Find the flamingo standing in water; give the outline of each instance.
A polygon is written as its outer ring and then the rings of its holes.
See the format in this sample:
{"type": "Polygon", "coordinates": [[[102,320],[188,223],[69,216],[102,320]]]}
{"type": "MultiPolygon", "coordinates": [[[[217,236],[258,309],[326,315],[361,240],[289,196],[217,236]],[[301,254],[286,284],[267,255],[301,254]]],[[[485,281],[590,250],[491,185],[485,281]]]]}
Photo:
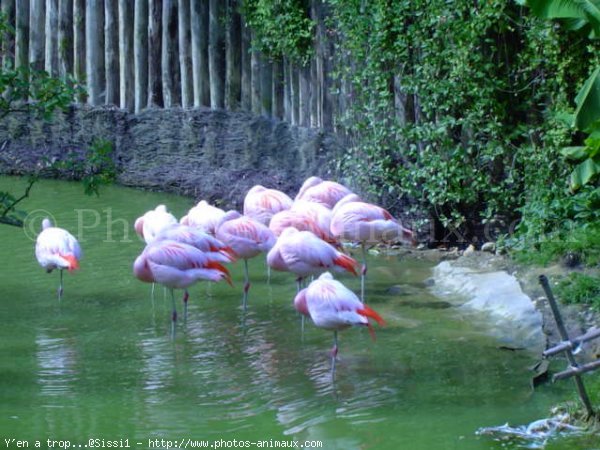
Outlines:
{"type": "Polygon", "coordinates": [[[216,282],[224,280],[231,284],[229,272],[221,263],[210,259],[205,253],[190,245],[170,240],[158,240],[145,248],[141,255],[136,258],[133,267],[133,273],[141,281],[161,284],[170,289],[173,309],[172,316],[172,333],[174,333],[177,316],[177,312],[173,293],[174,289],[185,289],[200,280],[206,280],[216,282]]]}
{"type": "Polygon", "coordinates": [[[290,209],[293,202],[291,198],[279,190],[266,188],[260,185],[254,185],[247,193],[244,199],[243,208],[243,214],[267,226],[268,226],[273,215],[281,211],[290,209]]]}
{"type": "Polygon", "coordinates": [[[331,353],[332,357],[332,376],[335,376],[335,366],[338,349],[338,331],[357,325],[368,327],[373,339],[375,339],[375,333],[368,319],[373,319],[380,325],[384,325],[384,321],[378,313],[361,302],[355,294],[340,282],[334,279],[330,272],[325,272],[317,279],[310,283],[308,287],[298,292],[294,300],[294,308],[303,315],[310,317],[316,326],[328,330],[333,330],[334,336],[334,345],[331,353]]]}
{"type": "Polygon", "coordinates": [[[330,209],[334,207],[337,202],[347,195],[353,193],[350,189],[343,185],[334,181],[324,180],[318,177],[309,177],[302,185],[295,199],[296,201],[301,200],[305,200],[325,205],[330,209]]]}
{"type": "Polygon", "coordinates": [[[340,244],[337,238],[334,237],[330,229],[330,224],[332,216],[332,210],[323,204],[306,200],[295,200],[290,211],[301,213],[302,215],[306,215],[314,221],[318,230],[315,234],[322,239],[338,248],[339,248],[340,244]]]}
{"type": "Polygon", "coordinates": [[[297,290],[300,291],[303,279],[310,275],[315,275],[330,269],[341,271],[347,271],[355,275],[358,264],[354,259],[338,251],[334,247],[308,231],[300,231],[291,227],[285,229],[279,237],[275,245],[267,255],[267,264],[274,270],[291,272],[297,276],[297,290]]]}
{"type": "Polygon", "coordinates": [[[134,226],[136,233],[145,240],[147,244],[152,243],[158,234],[165,228],[177,223],[177,219],[172,214],[168,212],[165,205],[159,205],[153,210],[147,211],[144,215],[135,220],[134,226]]]}
{"type": "MultiPolygon", "coordinates": [[[[163,229],[156,237],[154,242],[166,240],[171,240],[190,245],[201,251],[212,261],[224,263],[234,262],[236,260],[234,251],[213,236],[198,229],[189,226],[178,224],[174,224],[163,229]]],[[[186,288],[183,299],[184,305],[184,317],[187,317],[187,310],[189,295],[186,288]]]]}
{"type": "Polygon", "coordinates": [[[243,299],[243,305],[244,311],[247,307],[247,299],[250,286],[248,267],[248,259],[252,258],[262,253],[268,252],[275,244],[276,238],[272,231],[265,225],[249,217],[241,215],[239,212],[231,210],[226,213],[216,231],[216,237],[231,248],[234,252],[236,256],[244,260],[245,281],[243,299]]]}
{"type": "Polygon", "coordinates": [[[272,216],[269,227],[278,238],[286,228],[292,227],[300,231],[309,231],[325,241],[330,233],[329,229],[323,230],[315,220],[308,214],[302,211],[289,210],[281,211],[272,216]]]}
{"type": "Polygon", "coordinates": [[[183,225],[187,225],[201,230],[214,236],[216,233],[216,229],[219,223],[225,214],[225,211],[217,207],[210,205],[206,200],[200,200],[198,204],[190,209],[187,214],[181,218],[180,223],[183,225]]]}
{"type": "Polygon", "coordinates": [[[414,234],[410,229],[406,228],[386,210],[376,205],[360,201],[351,201],[355,198],[349,195],[350,201],[341,200],[339,205],[334,210],[331,221],[331,232],[336,237],[360,243],[362,251],[363,265],[361,273],[361,298],[364,302],[365,278],[367,272],[366,249],[367,243],[372,245],[382,242],[399,241],[413,245],[415,241],[414,234]]]}
{"type": "Polygon", "coordinates": [[[38,236],[36,241],[35,252],[36,258],[39,264],[49,273],[56,269],[60,270],[60,282],[58,292],[59,301],[62,297],[63,291],[63,270],[66,269],[71,272],[79,268],[79,261],[83,255],[79,244],[76,238],[67,231],[61,228],[54,227],[50,219],[46,218],[42,222],[42,231],[38,236]]]}

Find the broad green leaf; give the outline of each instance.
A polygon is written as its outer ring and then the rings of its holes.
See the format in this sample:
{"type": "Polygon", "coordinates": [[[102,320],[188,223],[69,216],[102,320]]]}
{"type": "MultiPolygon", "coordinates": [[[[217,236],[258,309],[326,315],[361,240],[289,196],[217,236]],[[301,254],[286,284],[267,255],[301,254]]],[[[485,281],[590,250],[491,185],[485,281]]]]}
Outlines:
{"type": "Polygon", "coordinates": [[[585,11],[581,4],[582,2],[575,0],[526,0],[525,4],[530,7],[534,14],[539,17],[549,19],[561,19],[566,18],[585,19],[586,16],[585,11]]]}
{"type": "Polygon", "coordinates": [[[562,148],[560,152],[566,159],[573,160],[579,160],[588,156],[586,151],[586,147],[582,146],[576,146],[578,147],[572,146],[574,147],[566,147],[562,148]]]}
{"type": "Polygon", "coordinates": [[[589,158],[577,165],[571,174],[571,189],[574,191],[586,184],[597,174],[600,173],[600,165],[596,163],[593,159],[589,158]]]}
{"type": "Polygon", "coordinates": [[[579,129],[585,131],[591,131],[594,125],[600,118],[600,66],[598,66],[584,84],[575,99],[577,107],[574,116],[574,126],[579,129]]]}
{"type": "Polygon", "coordinates": [[[592,30],[590,34],[590,38],[597,38],[600,34],[600,0],[525,0],[525,5],[529,6],[534,14],[539,17],[547,19],[568,19],[567,27],[572,30],[584,30],[588,24],[592,30]]]}

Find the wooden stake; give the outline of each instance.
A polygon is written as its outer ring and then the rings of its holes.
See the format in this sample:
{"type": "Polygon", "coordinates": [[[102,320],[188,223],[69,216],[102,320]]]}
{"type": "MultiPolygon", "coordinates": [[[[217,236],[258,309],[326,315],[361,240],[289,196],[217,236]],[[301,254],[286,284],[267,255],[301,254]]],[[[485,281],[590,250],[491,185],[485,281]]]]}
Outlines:
{"type": "MultiPolygon", "coordinates": [[[[571,368],[575,370],[573,375],[579,396],[586,410],[587,418],[590,418],[594,416],[594,411],[584,386],[583,381],[577,370],[579,367],[577,362],[570,348],[567,348],[565,352],[571,368]]],[[[547,277],[544,275],[539,275],[539,281],[546,294],[549,303],[556,322],[557,328],[563,341],[570,341],[570,340],[556,301],[551,290],[547,277]]]]}

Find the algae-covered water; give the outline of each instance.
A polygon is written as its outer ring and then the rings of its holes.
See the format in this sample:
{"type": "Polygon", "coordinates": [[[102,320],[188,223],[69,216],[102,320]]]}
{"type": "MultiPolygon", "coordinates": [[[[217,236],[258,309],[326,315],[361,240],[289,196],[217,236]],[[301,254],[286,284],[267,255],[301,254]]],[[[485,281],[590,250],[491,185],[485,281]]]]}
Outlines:
{"type": "MultiPolygon", "coordinates": [[[[368,303],[386,319],[387,327],[378,329],[375,342],[365,330],[351,329],[341,333],[336,379],[332,381],[330,367],[331,333],[307,324],[304,334],[291,303],[296,289],[292,275],[273,273],[268,283],[263,257],[250,261],[252,283],[247,312],[241,308],[243,279],[241,262],[230,267],[234,284],[199,284],[191,287],[188,320],[178,322],[174,339],[171,335],[171,301],[159,286],[152,298],[150,286],[133,278],[131,264],[144,245],[133,232],[134,219],[162,202],[179,218],[193,203],[191,199],[116,187],[103,188],[100,198],[84,196],[80,184],[45,180],[37,183],[22,207],[30,213],[23,229],[0,225],[3,261],[0,278],[0,429],[0,448],[17,448],[16,438],[27,442],[32,449],[37,440],[43,448],[63,446],[88,447],[173,448],[205,445],[221,448],[297,445],[307,448],[344,449],[497,449],[507,445],[474,434],[478,427],[527,423],[548,415],[550,406],[572,396],[569,383],[531,389],[529,366],[536,362],[535,354],[503,350],[496,340],[482,333],[482,328],[430,293],[423,282],[431,276],[431,263],[394,256],[370,256],[367,286],[368,303]],[[57,299],[58,273],[47,274],[36,262],[33,251],[35,237],[46,214],[79,238],[84,254],[79,272],[66,274],[63,300],[57,299]],[[403,285],[392,294],[387,291],[394,285],[403,285]]],[[[0,177],[0,190],[22,190],[25,179],[0,177]]],[[[556,440],[545,448],[592,448],[585,444],[556,440]]],[[[339,278],[352,289],[359,290],[359,280],[346,276],[339,278]]]]}

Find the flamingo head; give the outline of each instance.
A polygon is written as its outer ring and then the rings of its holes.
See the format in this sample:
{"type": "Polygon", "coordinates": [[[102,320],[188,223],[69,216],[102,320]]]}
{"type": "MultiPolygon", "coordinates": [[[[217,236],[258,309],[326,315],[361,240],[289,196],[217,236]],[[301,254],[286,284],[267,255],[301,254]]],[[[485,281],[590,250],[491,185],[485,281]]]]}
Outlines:
{"type": "Polygon", "coordinates": [[[294,308],[300,313],[305,316],[310,317],[310,314],[308,310],[306,298],[306,294],[307,288],[303,289],[299,292],[298,293],[294,299],[294,308]]]}
{"type": "Polygon", "coordinates": [[[133,272],[135,277],[142,281],[147,282],[153,282],[155,281],[149,266],[147,260],[144,255],[140,255],[135,261],[133,267],[133,272]]]}
{"type": "Polygon", "coordinates": [[[42,222],[42,230],[44,230],[53,226],[52,221],[48,218],[44,218],[42,222]]]}

